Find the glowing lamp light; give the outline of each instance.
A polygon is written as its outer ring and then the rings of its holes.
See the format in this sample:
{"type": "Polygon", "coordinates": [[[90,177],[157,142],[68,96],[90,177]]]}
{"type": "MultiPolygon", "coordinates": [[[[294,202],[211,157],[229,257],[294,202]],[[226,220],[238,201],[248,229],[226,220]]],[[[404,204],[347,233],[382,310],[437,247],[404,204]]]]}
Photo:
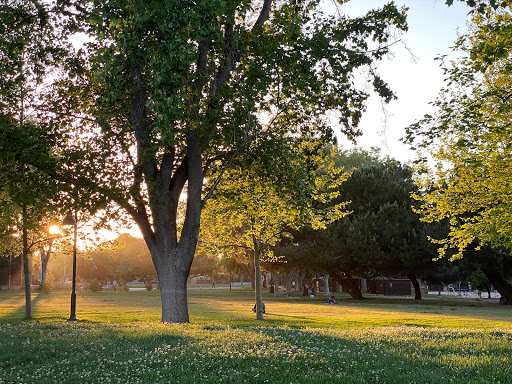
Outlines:
{"type": "Polygon", "coordinates": [[[48,228],[49,235],[56,235],[60,233],[60,227],[56,225],[53,225],[48,228]]]}

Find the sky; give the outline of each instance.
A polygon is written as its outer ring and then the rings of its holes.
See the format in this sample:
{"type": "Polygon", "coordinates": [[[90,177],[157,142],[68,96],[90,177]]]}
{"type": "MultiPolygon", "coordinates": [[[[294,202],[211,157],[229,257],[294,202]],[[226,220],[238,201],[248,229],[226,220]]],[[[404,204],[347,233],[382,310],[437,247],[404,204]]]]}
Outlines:
{"type": "MultiPolygon", "coordinates": [[[[433,60],[440,55],[450,54],[458,33],[463,34],[467,31],[466,23],[469,18],[468,13],[471,9],[464,3],[456,1],[451,7],[446,6],[445,0],[394,0],[397,7],[405,6],[409,8],[407,15],[409,30],[401,36],[404,44],[397,44],[394,48],[394,57],[381,62],[378,66],[380,75],[390,86],[399,98],[386,106],[386,114],[383,113],[381,101],[378,97],[372,97],[360,126],[364,135],[357,140],[358,146],[368,149],[373,146],[381,148],[383,154],[404,162],[412,161],[416,155],[398,140],[405,135],[405,127],[417,121],[425,114],[434,111],[429,103],[435,100],[443,84],[443,73],[438,61],[433,60]]],[[[389,1],[380,0],[351,0],[340,9],[351,16],[361,15],[372,9],[380,7],[389,1]]],[[[337,136],[342,148],[353,147],[346,139],[339,135],[337,136]]],[[[327,4],[333,0],[325,0],[327,4]]]]}

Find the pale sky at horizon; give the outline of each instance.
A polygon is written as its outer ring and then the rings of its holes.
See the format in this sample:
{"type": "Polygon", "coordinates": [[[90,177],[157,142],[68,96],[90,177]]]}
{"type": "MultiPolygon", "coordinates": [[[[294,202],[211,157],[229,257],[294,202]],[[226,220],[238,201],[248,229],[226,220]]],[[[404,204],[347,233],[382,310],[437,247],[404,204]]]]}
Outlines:
{"type": "MultiPolygon", "coordinates": [[[[408,7],[407,17],[409,29],[401,38],[416,58],[416,63],[403,44],[396,45],[393,50],[395,57],[381,62],[378,66],[382,78],[387,81],[399,99],[387,105],[386,124],[383,123],[385,118],[379,97],[372,98],[360,124],[363,134],[357,141],[360,147],[368,149],[372,146],[382,148],[382,153],[403,162],[413,160],[416,155],[398,140],[405,135],[405,127],[417,121],[425,114],[434,111],[429,103],[435,100],[443,84],[443,73],[438,61],[433,60],[440,55],[449,54],[458,34],[464,34],[467,30],[466,23],[469,19],[468,13],[471,9],[464,3],[456,1],[451,7],[446,6],[445,0],[395,0],[395,5],[408,7]]],[[[390,1],[378,0],[353,0],[341,6],[341,10],[352,16],[361,15],[372,9],[380,7],[390,1]]],[[[342,148],[352,147],[346,139],[338,135],[339,143],[342,148]]]]}

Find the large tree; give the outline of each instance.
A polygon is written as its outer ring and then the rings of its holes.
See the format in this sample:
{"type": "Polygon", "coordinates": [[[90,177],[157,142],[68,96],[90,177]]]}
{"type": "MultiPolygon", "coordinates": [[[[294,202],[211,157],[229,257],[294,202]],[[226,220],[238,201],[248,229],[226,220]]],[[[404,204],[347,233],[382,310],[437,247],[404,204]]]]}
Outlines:
{"type": "Polygon", "coordinates": [[[295,240],[299,245],[300,252],[292,248],[286,252],[288,258],[301,259],[317,271],[325,271],[356,299],[363,299],[357,278],[370,278],[381,276],[409,278],[415,287],[417,300],[421,298],[417,277],[424,276],[432,266],[432,260],[436,255],[435,247],[428,242],[426,224],[421,222],[411,208],[414,202],[410,195],[416,188],[412,175],[412,169],[392,159],[381,159],[378,153],[369,153],[362,151],[355,151],[351,153],[339,153],[337,162],[347,167],[354,167],[350,178],[339,186],[338,201],[349,201],[347,208],[350,212],[346,217],[329,225],[326,229],[316,230],[308,227],[295,235],[295,240]],[[309,258],[304,257],[305,253],[309,258]]]}
{"type": "Polygon", "coordinates": [[[150,251],[160,281],[163,322],[188,322],[186,282],[197,243],[202,203],[209,198],[217,183],[213,182],[209,191],[204,189],[203,179],[220,180],[224,171],[245,148],[245,144],[259,137],[281,136],[315,130],[320,135],[331,135],[326,112],[337,112],[343,131],[352,138],[359,133],[357,127],[369,93],[355,85],[354,74],[365,68],[376,91],[387,101],[394,97],[388,86],[375,72],[373,63],[386,55],[395,38],[393,31],[406,30],[405,9],[399,10],[391,3],[362,17],[351,19],[341,14],[342,0],[336,16],[323,14],[319,0],[281,2],[261,1],[162,0],[125,2],[96,0],[88,2],[73,2],[77,9],[63,15],[77,22],[69,25],[81,28],[84,43],[66,62],[42,110],[53,111],[46,115],[59,139],[60,157],[66,164],[59,170],[52,170],[52,175],[67,187],[67,196],[93,210],[103,208],[109,213],[121,208],[137,222],[150,251]],[[178,204],[182,193],[186,193],[186,212],[182,227],[177,221],[178,204]]]}
{"type": "Polygon", "coordinates": [[[424,167],[425,173],[419,178],[419,182],[426,192],[415,196],[423,203],[419,211],[426,221],[448,221],[450,225],[448,236],[434,240],[440,247],[441,256],[448,250],[454,250],[454,257],[462,257],[464,253],[485,246],[512,249],[512,224],[510,192],[512,188],[512,153],[511,149],[512,137],[512,83],[510,77],[511,68],[512,18],[509,6],[483,9],[473,17],[469,34],[462,36],[456,41],[455,50],[465,55],[461,61],[445,68],[447,79],[447,87],[436,102],[439,111],[433,116],[427,116],[409,129],[408,140],[418,148],[426,149],[431,156],[430,167],[424,167]]]}
{"type": "Polygon", "coordinates": [[[29,233],[35,234],[41,225],[41,221],[53,208],[47,201],[55,197],[56,185],[47,175],[30,164],[37,162],[46,165],[54,162],[51,158],[51,150],[54,143],[52,134],[48,134],[47,126],[39,121],[34,106],[38,101],[44,81],[49,74],[62,59],[62,41],[66,41],[65,28],[58,28],[61,24],[57,14],[66,9],[65,5],[35,0],[23,1],[14,1],[0,2],[0,159],[0,189],[5,196],[4,203],[8,201],[19,207],[19,217],[12,217],[11,229],[17,220],[17,228],[21,231],[22,252],[24,262],[25,292],[25,318],[32,318],[31,301],[29,259],[30,248],[34,243],[29,233]]]}

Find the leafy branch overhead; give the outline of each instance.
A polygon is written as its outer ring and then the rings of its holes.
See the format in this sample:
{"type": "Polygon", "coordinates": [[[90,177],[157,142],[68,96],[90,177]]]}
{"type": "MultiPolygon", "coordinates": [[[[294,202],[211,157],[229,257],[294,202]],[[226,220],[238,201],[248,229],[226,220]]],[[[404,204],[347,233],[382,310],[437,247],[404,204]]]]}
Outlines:
{"type": "MultiPolygon", "coordinates": [[[[255,237],[262,246],[260,251],[266,253],[284,238],[291,236],[290,231],[295,231],[306,225],[316,229],[322,228],[346,215],[348,202],[337,199],[340,185],[350,176],[350,172],[345,172],[342,167],[336,167],[334,160],[335,152],[325,148],[313,149],[314,143],[294,140],[288,151],[288,156],[280,158],[288,160],[278,169],[272,168],[273,174],[269,174],[263,169],[258,170],[259,164],[253,162],[229,171],[213,200],[206,205],[203,219],[204,230],[209,233],[208,238],[213,239],[215,248],[232,247],[252,249],[255,237]]],[[[281,144],[279,151],[285,149],[281,144]]]]}
{"type": "MultiPolygon", "coordinates": [[[[481,13],[485,13],[487,9],[493,9],[495,10],[499,8],[506,8],[511,4],[510,1],[504,0],[506,1],[492,0],[487,1],[483,0],[457,0],[466,3],[469,7],[473,8],[472,12],[476,10],[477,12],[481,13]]],[[[449,6],[453,5],[454,0],[446,0],[446,4],[449,6]]]]}
{"type": "Polygon", "coordinates": [[[487,246],[494,247],[504,247],[509,253],[512,248],[511,231],[512,227],[510,197],[511,184],[511,118],[512,106],[510,96],[512,92],[510,51],[512,36],[510,8],[493,7],[484,12],[475,14],[469,27],[469,34],[459,37],[454,48],[466,55],[461,61],[445,68],[447,87],[435,103],[439,110],[434,116],[428,116],[409,128],[407,139],[419,149],[426,150],[433,161],[431,167],[421,166],[424,172],[419,181],[425,191],[414,196],[422,203],[418,211],[429,222],[445,221],[449,223],[450,229],[448,237],[433,239],[440,247],[441,256],[452,249],[457,257],[462,257],[464,253],[487,246]]]}

